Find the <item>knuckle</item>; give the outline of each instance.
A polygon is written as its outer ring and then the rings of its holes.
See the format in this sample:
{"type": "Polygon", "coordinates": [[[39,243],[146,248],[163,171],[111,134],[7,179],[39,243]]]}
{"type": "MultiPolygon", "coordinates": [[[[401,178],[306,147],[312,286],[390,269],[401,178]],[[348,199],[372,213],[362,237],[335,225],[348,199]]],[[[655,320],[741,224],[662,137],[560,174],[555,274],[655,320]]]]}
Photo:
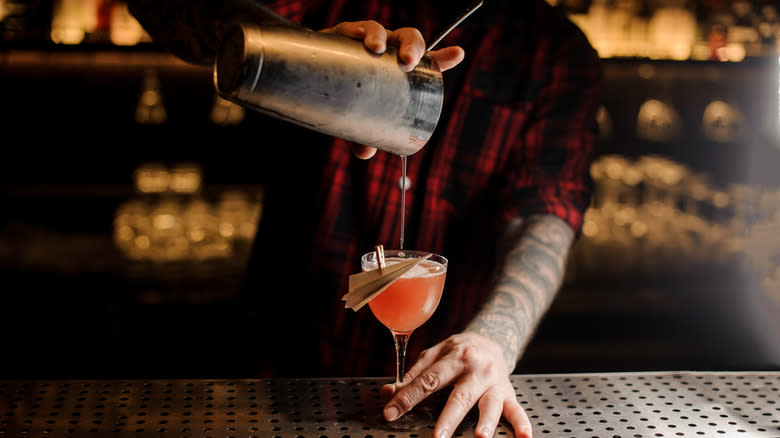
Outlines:
{"type": "Polygon", "coordinates": [[[499,372],[499,367],[497,363],[493,361],[487,360],[483,360],[480,369],[480,373],[483,377],[487,377],[495,375],[499,372]]]}
{"type": "Polygon", "coordinates": [[[402,391],[397,394],[397,403],[403,412],[413,409],[412,408],[415,404],[414,400],[410,392],[406,391],[402,391]]]}
{"type": "Polygon", "coordinates": [[[452,401],[461,407],[465,412],[472,408],[475,402],[475,397],[472,393],[464,391],[453,391],[451,395],[452,401]]]}
{"type": "Polygon", "coordinates": [[[460,347],[459,350],[459,354],[462,361],[468,364],[477,364],[481,362],[483,357],[479,349],[473,345],[468,344],[460,347]]]}
{"type": "Polygon", "coordinates": [[[429,392],[435,391],[439,387],[440,381],[439,376],[432,372],[425,372],[418,376],[419,381],[421,386],[424,391],[429,392]]]}
{"type": "Polygon", "coordinates": [[[502,398],[498,396],[498,395],[491,391],[489,391],[484,394],[483,395],[480,400],[480,403],[483,403],[487,405],[494,405],[503,403],[503,402],[502,398]]]}
{"type": "Polygon", "coordinates": [[[458,336],[460,335],[455,335],[448,337],[444,342],[445,348],[448,350],[455,350],[458,346],[459,344],[459,340],[458,336]]]}
{"type": "Polygon", "coordinates": [[[412,27],[404,27],[402,28],[397,29],[397,32],[404,35],[408,37],[420,38],[420,39],[424,38],[420,30],[416,28],[412,27]]]}
{"type": "Polygon", "coordinates": [[[384,26],[383,26],[378,22],[375,20],[367,20],[363,22],[364,26],[369,26],[373,28],[380,29],[384,29],[384,26]]]}

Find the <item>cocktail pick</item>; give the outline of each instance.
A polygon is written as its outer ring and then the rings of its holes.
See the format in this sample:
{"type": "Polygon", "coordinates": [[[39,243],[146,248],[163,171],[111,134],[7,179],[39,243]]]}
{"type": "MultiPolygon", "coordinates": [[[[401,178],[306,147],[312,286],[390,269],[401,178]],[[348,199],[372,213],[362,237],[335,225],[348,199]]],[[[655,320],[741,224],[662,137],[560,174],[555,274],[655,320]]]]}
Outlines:
{"type": "Polygon", "coordinates": [[[354,311],[358,311],[362,307],[396,281],[406,272],[422,261],[429,258],[432,254],[427,254],[424,256],[407,260],[402,262],[363,272],[351,275],[349,278],[348,293],[342,297],[342,301],[346,301],[345,308],[350,308],[354,311]]]}

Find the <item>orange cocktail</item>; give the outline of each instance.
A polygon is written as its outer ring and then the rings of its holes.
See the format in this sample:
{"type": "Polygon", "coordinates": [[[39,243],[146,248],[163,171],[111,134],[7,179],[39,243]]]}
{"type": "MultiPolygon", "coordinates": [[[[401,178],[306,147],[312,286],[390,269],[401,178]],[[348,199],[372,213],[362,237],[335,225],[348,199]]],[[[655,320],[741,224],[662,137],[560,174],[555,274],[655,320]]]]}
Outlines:
{"type": "MultiPolygon", "coordinates": [[[[364,271],[377,269],[379,260],[384,260],[386,266],[412,259],[427,257],[414,266],[388,287],[372,299],[368,304],[376,318],[389,329],[393,337],[396,353],[396,384],[402,383],[405,371],[407,343],[412,332],[428,320],[434,312],[439,304],[444,286],[448,263],[446,257],[425,252],[409,250],[383,250],[380,257],[376,251],[364,254],[361,258],[361,266],[364,271]]],[[[416,407],[393,422],[386,422],[380,413],[378,423],[394,430],[417,430],[432,425],[433,417],[429,412],[416,407]]]]}
{"type": "MultiPolygon", "coordinates": [[[[438,262],[430,260],[423,260],[380,294],[371,300],[368,304],[376,318],[391,331],[405,334],[409,334],[429,319],[436,309],[441,298],[446,274],[446,267],[438,262]]],[[[388,266],[404,260],[400,258],[392,257],[385,260],[388,266]]]]}

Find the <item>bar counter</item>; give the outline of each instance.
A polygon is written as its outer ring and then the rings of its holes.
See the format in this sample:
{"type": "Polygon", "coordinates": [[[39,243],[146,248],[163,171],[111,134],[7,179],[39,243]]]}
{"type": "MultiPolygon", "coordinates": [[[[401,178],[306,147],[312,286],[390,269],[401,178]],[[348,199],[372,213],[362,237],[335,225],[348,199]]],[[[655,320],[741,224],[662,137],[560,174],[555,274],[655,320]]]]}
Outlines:
{"type": "MultiPolygon", "coordinates": [[[[0,437],[258,437],[262,438],[303,437],[326,438],[431,437],[432,428],[409,432],[401,432],[375,427],[369,418],[382,407],[378,390],[389,378],[353,378],[349,379],[79,380],[0,380],[0,437]]],[[[780,437],[780,371],[762,372],[661,372],[511,375],[517,396],[531,419],[535,437],[696,437],[780,437]]],[[[476,411],[471,412],[454,435],[471,438],[476,420],[476,411]]],[[[447,394],[443,393],[429,401],[426,408],[436,411],[447,394]]],[[[514,436],[508,425],[500,423],[495,436],[514,436]]]]}

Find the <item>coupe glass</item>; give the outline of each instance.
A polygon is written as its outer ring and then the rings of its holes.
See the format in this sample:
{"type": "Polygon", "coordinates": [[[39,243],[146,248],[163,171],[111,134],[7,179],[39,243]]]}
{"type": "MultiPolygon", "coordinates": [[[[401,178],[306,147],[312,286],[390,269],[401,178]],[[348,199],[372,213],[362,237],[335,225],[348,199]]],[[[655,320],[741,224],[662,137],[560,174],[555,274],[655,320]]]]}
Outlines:
{"type": "MultiPolygon", "coordinates": [[[[405,372],[407,343],[412,332],[428,320],[439,304],[444,286],[448,262],[445,257],[427,252],[411,250],[384,250],[385,267],[411,258],[416,258],[431,254],[431,256],[408,271],[399,279],[368,303],[373,314],[381,323],[389,329],[394,339],[396,352],[396,386],[402,383],[405,372]]],[[[432,415],[428,411],[421,409],[413,409],[395,421],[389,422],[379,419],[382,425],[397,430],[416,430],[427,426],[432,423],[432,415]]],[[[361,257],[361,265],[364,272],[378,268],[376,252],[368,252],[361,257]]]]}

